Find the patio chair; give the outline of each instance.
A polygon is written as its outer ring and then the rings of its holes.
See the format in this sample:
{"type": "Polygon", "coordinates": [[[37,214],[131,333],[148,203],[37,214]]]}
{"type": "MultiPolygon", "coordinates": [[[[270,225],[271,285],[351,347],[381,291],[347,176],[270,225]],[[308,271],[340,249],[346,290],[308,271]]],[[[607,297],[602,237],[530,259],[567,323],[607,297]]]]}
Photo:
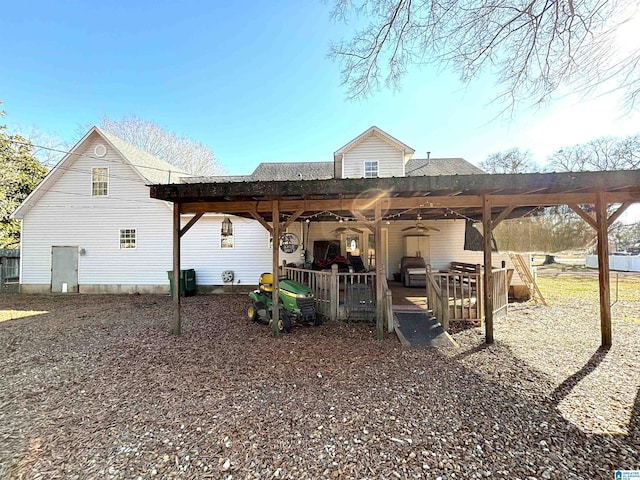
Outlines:
{"type": "Polygon", "coordinates": [[[406,256],[401,258],[401,281],[405,287],[426,287],[426,265],[424,259],[421,257],[408,257],[406,256]]]}

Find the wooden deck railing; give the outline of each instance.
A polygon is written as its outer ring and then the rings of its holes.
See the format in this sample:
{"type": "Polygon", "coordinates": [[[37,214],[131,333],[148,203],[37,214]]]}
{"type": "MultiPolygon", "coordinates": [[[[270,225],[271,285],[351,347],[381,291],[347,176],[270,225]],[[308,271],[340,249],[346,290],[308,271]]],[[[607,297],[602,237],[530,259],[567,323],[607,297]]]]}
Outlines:
{"type": "MultiPolygon", "coordinates": [[[[472,273],[442,272],[433,273],[428,265],[427,270],[427,297],[428,305],[434,315],[447,330],[452,322],[469,322],[480,324],[484,318],[484,287],[482,271],[472,273]]],[[[508,272],[506,268],[496,268],[492,270],[493,280],[493,295],[494,313],[506,313],[508,304],[508,272]]]]}
{"type": "MultiPolygon", "coordinates": [[[[373,315],[371,319],[375,319],[375,307],[376,273],[372,272],[358,273],[338,272],[337,265],[330,270],[319,271],[283,266],[281,273],[291,280],[307,285],[314,292],[316,304],[316,311],[330,320],[348,320],[350,315],[347,305],[347,293],[350,285],[369,285],[373,296],[373,315]]],[[[393,329],[393,322],[391,293],[383,274],[383,284],[385,295],[384,314],[385,322],[389,329],[393,329]]]]}
{"type": "Polygon", "coordinates": [[[316,312],[327,318],[337,319],[337,310],[333,305],[331,301],[331,294],[334,281],[331,271],[315,271],[297,268],[288,267],[284,267],[284,274],[286,278],[306,285],[313,291],[315,298],[315,304],[316,312]]]}
{"type": "Polygon", "coordinates": [[[428,308],[432,311],[432,313],[441,324],[445,330],[449,330],[449,299],[443,292],[440,286],[440,282],[435,278],[430,265],[427,265],[427,272],[426,291],[428,308]]]}
{"type": "Polygon", "coordinates": [[[392,292],[388,285],[385,271],[383,266],[383,274],[382,278],[384,295],[384,314],[385,322],[387,326],[387,331],[391,333],[394,329],[393,312],[393,303],[392,292]]]}
{"type": "Polygon", "coordinates": [[[508,306],[508,286],[509,288],[508,271],[506,268],[492,268],[493,282],[493,304],[494,306],[493,311],[494,315],[499,314],[507,314],[508,306]]]}

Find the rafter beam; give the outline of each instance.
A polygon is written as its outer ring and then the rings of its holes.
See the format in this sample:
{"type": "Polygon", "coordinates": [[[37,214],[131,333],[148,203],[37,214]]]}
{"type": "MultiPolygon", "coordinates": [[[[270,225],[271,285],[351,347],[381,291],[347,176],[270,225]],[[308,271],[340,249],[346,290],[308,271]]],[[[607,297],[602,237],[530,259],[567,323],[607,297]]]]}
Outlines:
{"type": "Polygon", "coordinates": [[[599,230],[595,219],[582,209],[583,208],[576,204],[568,204],[568,206],[588,224],[595,230],[599,230]]]}
{"type": "Polygon", "coordinates": [[[204,212],[199,212],[201,213],[196,213],[192,219],[180,230],[179,235],[181,237],[201,218],[204,214],[204,212]]]}
{"type": "Polygon", "coordinates": [[[375,229],[374,225],[372,225],[370,221],[368,221],[364,215],[358,211],[351,211],[351,212],[357,220],[363,224],[363,226],[370,230],[373,233],[375,233],[375,229]]]}
{"type": "Polygon", "coordinates": [[[613,213],[609,216],[608,220],[608,226],[610,226],[629,208],[632,204],[632,202],[625,202],[613,213]]]}
{"type": "Polygon", "coordinates": [[[256,220],[273,236],[273,229],[271,225],[269,225],[259,213],[255,211],[249,211],[248,213],[256,220]]]}
{"type": "Polygon", "coordinates": [[[283,233],[298,217],[300,217],[304,211],[305,210],[296,210],[287,221],[283,224],[282,229],[283,233]]]}
{"type": "Polygon", "coordinates": [[[515,208],[516,207],[512,205],[503,210],[491,223],[491,229],[492,231],[496,228],[498,224],[504,220],[515,208]]]}

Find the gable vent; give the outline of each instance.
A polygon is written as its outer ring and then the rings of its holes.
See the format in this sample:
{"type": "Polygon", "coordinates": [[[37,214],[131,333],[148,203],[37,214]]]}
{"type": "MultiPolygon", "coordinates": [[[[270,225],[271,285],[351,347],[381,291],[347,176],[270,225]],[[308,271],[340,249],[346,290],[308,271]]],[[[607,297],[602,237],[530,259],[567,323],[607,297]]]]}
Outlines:
{"type": "Polygon", "coordinates": [[[105,145],[101,144],[99,144],[95,146],[94,151],[95,156],[101,158],[105,156],[107,152],[105,145]]]}

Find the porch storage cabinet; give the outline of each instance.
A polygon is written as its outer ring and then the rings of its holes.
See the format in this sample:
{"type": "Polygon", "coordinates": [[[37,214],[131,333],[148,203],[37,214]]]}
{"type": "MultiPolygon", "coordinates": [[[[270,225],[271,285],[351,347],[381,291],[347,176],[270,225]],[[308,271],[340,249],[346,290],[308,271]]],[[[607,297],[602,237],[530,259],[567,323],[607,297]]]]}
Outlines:
{"type": "MultiPolygon", "coordinates": [[[[180,273],[179,285],[180,289],[180,294],[186,296],[191,296],[195,295],[196,291],[196,277],[194,269],[189,269],[185,270],[181,270],[180,273]]],[[[170,284],[170,294],[173,295],[173,271],[167,271],[168,276],[170,284]]]]}
{"type": "Polygon", "coordinates": [[[422,257],[427,265],[430,263],[430,249],[429,236],[423,235],[409,235],[404,237],[404,256],[411,257],[422,257]]]}

